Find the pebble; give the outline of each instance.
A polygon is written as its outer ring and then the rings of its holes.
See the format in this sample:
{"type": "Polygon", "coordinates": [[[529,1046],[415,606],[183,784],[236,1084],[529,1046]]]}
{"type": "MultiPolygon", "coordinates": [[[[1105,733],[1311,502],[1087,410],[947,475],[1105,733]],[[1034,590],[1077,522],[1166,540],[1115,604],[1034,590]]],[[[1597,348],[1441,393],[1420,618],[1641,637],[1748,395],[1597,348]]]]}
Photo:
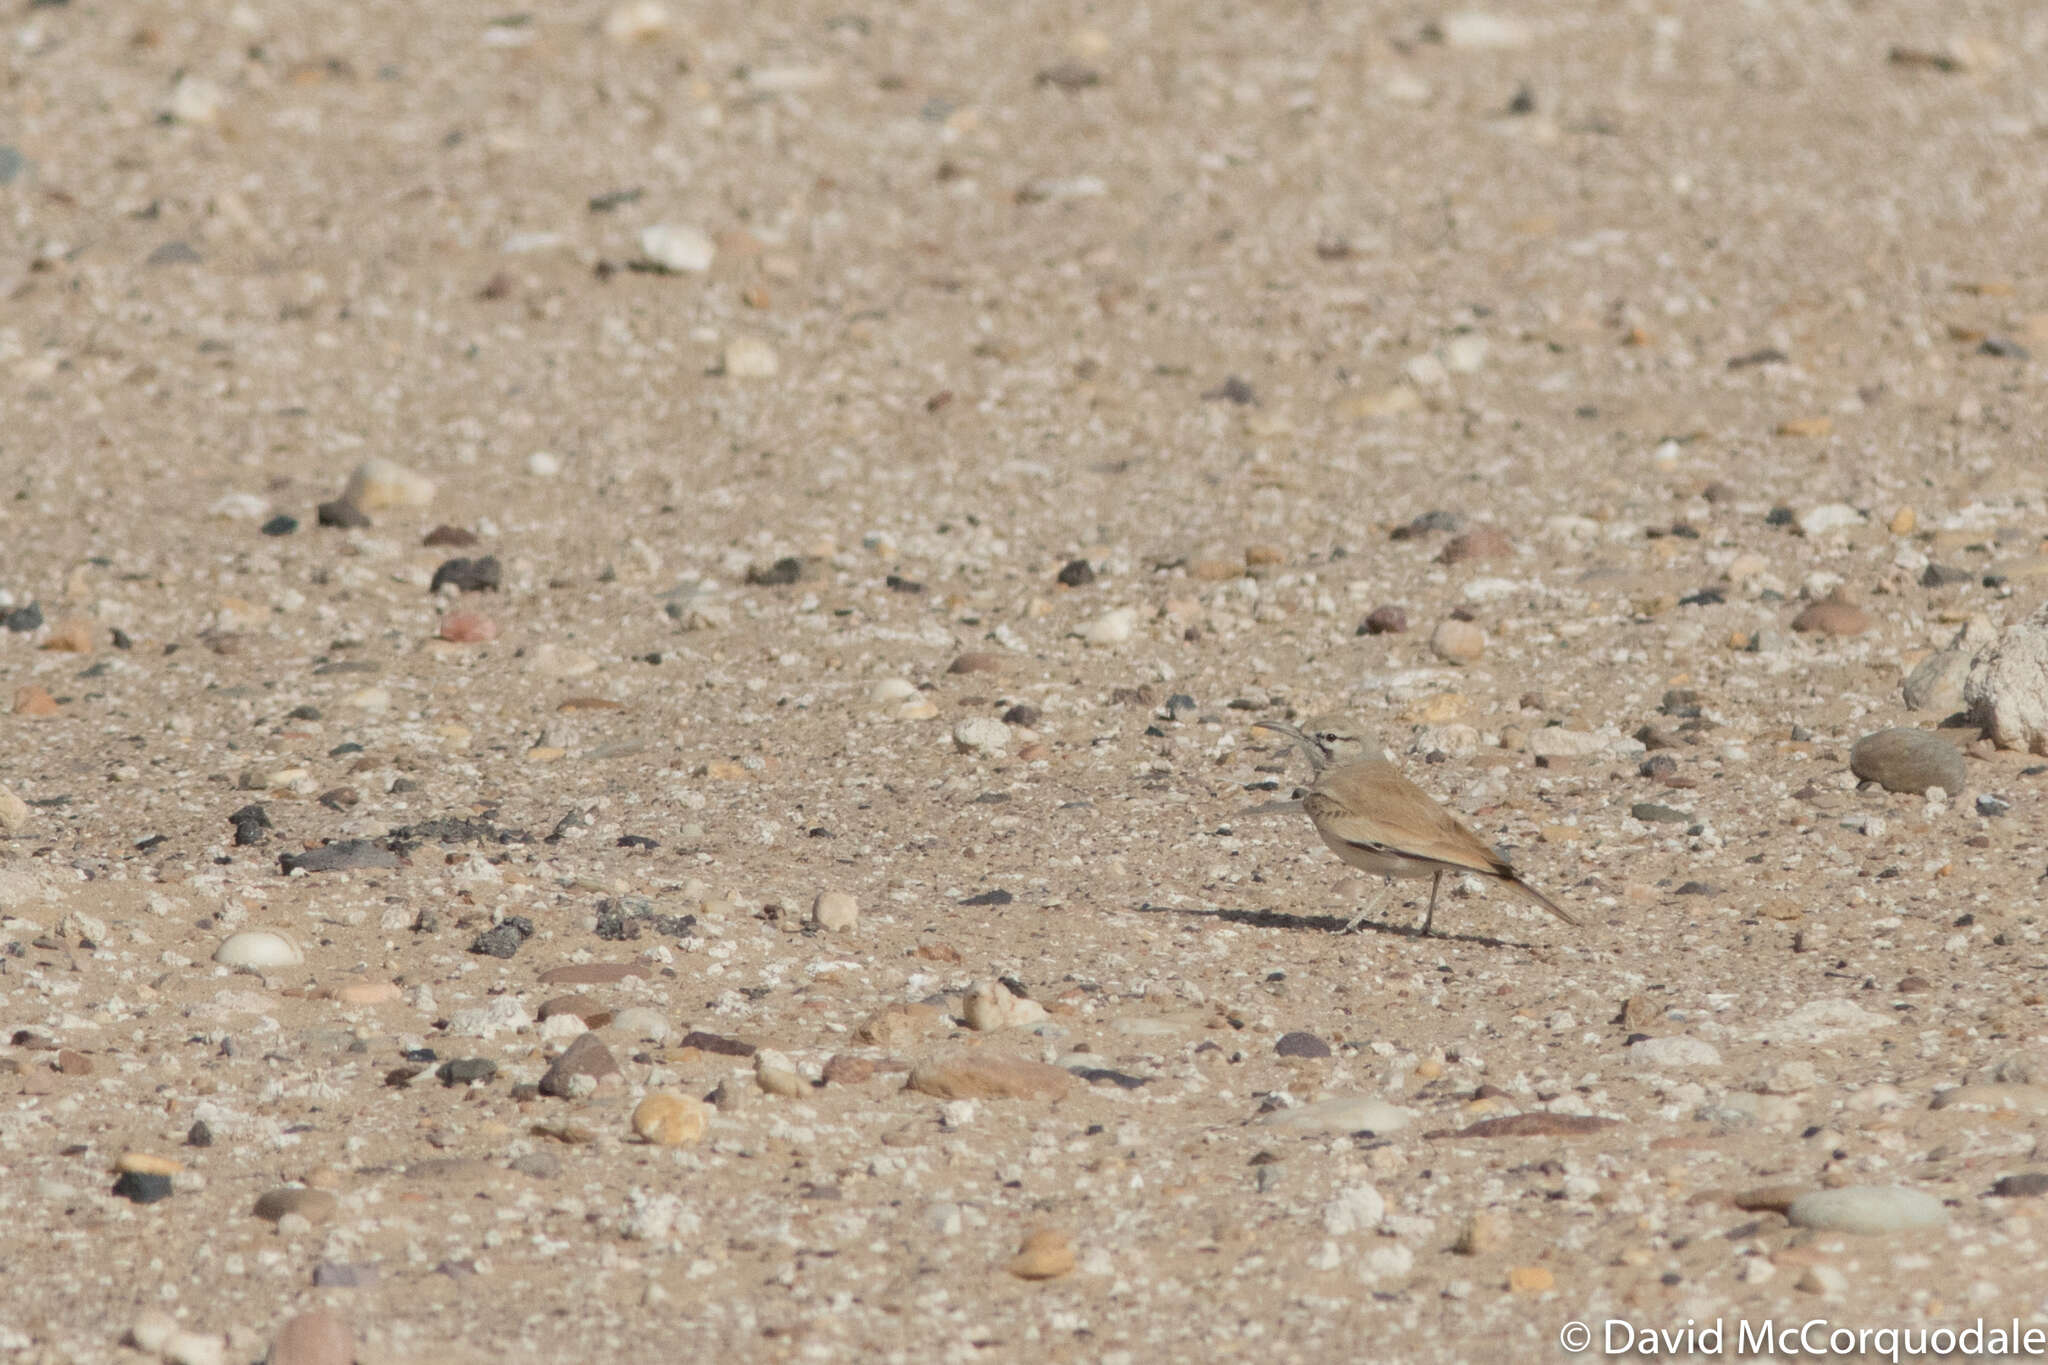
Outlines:
{"type": "Polygon", "coordinates": [[[1332,1057],[1332,1051],[1328,1043],[1312,1033],[1296,1031],[1281,1035],[1275,1046],[1276,1056],[1305,1059],[1320,1059],[1332,1057]]]}
{"type": "Polygon", "coordinates": [[[1057,1278],[1071,1273],[1078,1262],[1073,1246],[1065,1234],[1055,1229],[1039,1228],[1027,1234],[1006,1267],[1009,1273],[1021,1279],[1040,1280],[1057,1278]]]}
{"type": "Polygon", "coordinates": [[[1380,1099],[1362,1096],[1341,1096],[1291,1108],[1276,1110],[1258,1120],[1262,1125],[1286,1129],[1300,1133],[1345,1136],[1361,1132],[1387,1134],[1407,1128],[1413,1121],[1412,1112],[1380,1099]]]}
{"type": "Polygon", "coordinates": [[[1525,749],[1533,756],[1540,758],[1585,758],[1604,753],[1611,741],[1607,737],[1591,732],[1571,730],[1560,726],[1547,726],[1530,731],[1524,742],[1525,749]]]}
{"type": "Polygon", "coordinates": [[[58,715],[61,709],[60,705],[46,689],[36,684],[25,684],[17,688],[13,696],[13,712],[17,715],[40,718],[58,715]]]}
{"type": "Polygon", "coordinates": [[[1533,32],[1523,20],[1484,11],[1469,10],[1453,12],[1434,22],[1431,33],[1447,46],[1463,49],[1509,49],[1527,46],[1533,39],[1533,32]]]}
{"type": "Polygon", "coordinates": [[[451,1088],[481,1083],[488,1084],[496,1078],[498,1067],[495,1061],[485,1058],[460,1058],[448,1060],[435,1069],[434,1075],[440,1079],[445,1087],[451,1088]]]}
{"type": "Polygon", "coordinates": [[[1934,652],[1920,661],[1907,675],[1902,684],[1902,699],[1911,710],[1934,712],[1945,717],[1965,708],[1964,685],[1970,670],[1971,654],[1951,649],[1934,652]]]}
{"type": "Polygon", "coordinates": [[[170,1198],[174,1192],[173,1179],[169,1174],[123,1171],[113,1184],[112,1193],[139,1205],[147,1205],[170,1198]]]}
{"type": "Polygon", "coordinates": [[[637,963],[583,963],[567,965],[547,970],[538,977],[540,983],[548,985],[587,985],[614,984],[631,977],[648,977],[649,969],[637,963]]]}
{"type": "Polygon", "coordinates": [[[860,915],[858,902],[854,896],[844,891],[833,890],[819,893],[814,900],[811,911],[811,921],[822,929],[836,932],[850,930],[857,925],[860,915]]]}
{"type": "Polygon", "coordinates": [[[1006,661],[1002,654],[991,651],[967,651],[954,658],[946,670],[951,675],[1000,672],[1006,667],[1006,661]]]}
{"type": "Polygon", "coordinates": [[[2048,1086],[2025,1083],[1992,1082],[1963,1085],[1940,1091],[1929,1106],[1937,1110],[1954,1109],[1965,1112],[2015,1112],[2039,1115],[2048,1114],[2048,1086]]]}
{"type": "Polygon", "coordinates": [[[1467,1256],[1489,1255],[1497,1251],[1505,1244],[1505,1231],[1500,1216],[1485,1210],[1474,1213],[1466,1220],[1453,1244],[1453,1252],[1467,1256]]]}
{"type": "Polygon", "coordinates": [[[469,953],[509,960],[515,956],[521,946],[535,931],[530,919],[523,916],[509,916],[493,927],[478,934],[469,946],[469,953]]]}
{"type": "Polygon", "coordinates": [[[30,808],[24,800],[4,786],[0,786],[0,831],[15,832],[25,828],[30,818],[30,808]]]}
{"type": "Polygon", "coordinates": [[[915,1043],[946,1022],[946,1016],[934,1006],[921,1003],[899,1003],[883,1007],[863,1021],[854,1032],[856,1041],[891,1050],[900,1050],[915,1043]]]}
{"type": "Polygon", "coordinates": [[[794,1098],[804,1095],[810,1088],[787,1055],[775,1050],[763,1049],[755,1052],[755,1077],[758,1087],[765,1092],[786,1098],[794,1098]]]}
{"type": "Polygon", "coordinates": [[[252,1210],[253,1215],[276,1224],[286,1216],[295,1215],[312,1224],[323,1223],[332,1218],[340,1207],[337,1197],[329,1191],[288,1185],[267,1191],[256,1200],[252,1210]]]}
{"type": "Polygon", "coordinates": [[[273,1341],[265,1365],[351,1365],[356,1354],[353,1334],[344,1316],[330,1310],[317,1310],[297,1315],[286,1321],[273,1341]]]}
{"type": "Polygon", "coordinates": [[[610,41],[623,46],[644,42],[665,35],[673,25],[673,19],[666,5],[657,0],[629,0],[612,8],[605,18],[603,31],[610,41]]]}
{"type": "Polygon", "coordinates": [[[1871,629],[1873,622],[1869,614],[1859,607],[1834,597],[1810,604],[1796,615],[1790,624],[1794,632],[1815,633],[1837,637],[1848,637],[1862,634],[1871,629]]]}
{"type": "Polygon", "coordinates": [[[450,613],[442,618],[438,632],[439,639],[455,643],[485,643],[495,640],[499,634],[499,626],[489,617],[478,612],[459,611],[450,613]]]}
{"type": "Polygon", "coordinates": [[[226,1358],[226,1342],[221,1336],[190,1331],[179,1331],[173,1333],[162,1345],[162,1356],[167,1365],[224,1365],[226,1358]]]}
{"type": "Polygon", "coordinates": [[[1963,689],[1971,721],[1982,729],[2000,749],[2018,749],[2037,754],[2048,754],[2048,605],[2043,605],[2021,622],[2007,628],[1999,638],[1972,663],[1963,689]]]}
{"type": "Polygon", "coordinates": [[[995,757],[1006,753],[1012,736],[1009,727],[1000,720],[990,716],[974,716],[962,720],[955,725],[952,734],[954,745],[961,752],[986,757],[995,757]]]}
{"type": "Polygon", "coordinates": [[[854,1085],[863,1084],[873,1079],[881,1069],[872,1059],[844,1053],[832,1055],[823,1069],[822,1078],[828,1085],[854,1085]]]}
{"type": "Polygon", "coordinates": [[[946,1053],[913,1065],[907,1084],[910,1090],[943,1100],[1016,1098],[1021,1099],[1056,1099],[1066,1094],[1073,1083],[1070,1073],[1060,1067],[1020,1057],[999,1056],[979,1051],[946,1053]]]}
{"type": "Polygon", "coordinates": [[[1884,1015],[1865,1010],[1848,999],[1820,999],[1802,1005],[1757,1036],[1764,1041],[1783,1043],[1814,1043],[1837,1037],[1889,1027],[1893,1021],[1884,1015]]]}
{"type": "Polygon", "coordinates": [[[1866,519],[1859,509],[1844,503],[1833,503],[1816,506],[1798,515],[1797,524],[1802,535],[1816,537],[1838,530],[1862,525],[1866,519]]]}
{"type": "Polygon", "coordinates": [[[1718,1050],[1703,1040],[1681,1036],[1665,1036],[1646,1039],[1628,1046],[1627,1055],[1630,1064],[1647,1069],[1665,1067],[1719,1066],[1722,1060],[1718,1050]]]}
{"type": "Polygon", "coordinates": [[[1000,981],[977,981],[965,997],[963,1015],[969,1028],[979,1031],[993,1031],[1017,1027],[1027,1027],[1045,1020],[1048,1012],[1038,1002],[1016,994],[1000,981]]]}
{"type": "Polygon", "coordinates": [[[1630,813],[1633,818],[1644,823],[1689,823],[1693,817],[1687,812],[1670,806],[1652,802],[1637,802],[1632,805],[1630,813]]]}
{"type": "Polygon", "coordinates": [[[369,527],[372,523],[367,514],[344,497],[320,502],[316,508],[316,519],[319,526],[340,529],[359,529],[369,527]]]}
{"type": "Polygon", "coordinates": [[[541,1021],[565,1014],[578,1018],[589,1028],[603,1027],[611,1021],[612,1013],[608,1008],[584,996],[578,995],[564,995],[550,998],[539,1006],[535,1017],[541,1021]]]}
{"type": "Polygon", "coordinates": [[[203,77],[188,73],[179,77],[173,87],[166,110],[170,118],[180,123],[198,126],[212,125],[217,122],[225,98],[220,85],[203,77]]]}
{"type": "Polygon", "coordinates": [[[354,470],[339,500],[363,513],[386,508],[421,508],[430,504],[436,493],[435,482],[389,459],[372,457],[354,470]]]}
{"type": "Polygon", "coordinates": [[[1060,585],[1071,588],[1083,587],[1093,583],[1097,576],[1093,566],[1085,559],[1076,559],[1065,563],[1056,575],[1056,580],[1060,585]]]}
{"type": "Polygon", "coordinates": [[[586,1032],[575,1039],[547,1069],[537,1086],[541,1094],[564,1098],[578,1098],[588,1095],[601,1086],[623,1084],[623,1074],[613,1054],[595,1034],[586,1032]]]}
{"type": "Polygon", "coordinates": [[[173,1158],[137,1151],[128,1151],[117,1158],[115,1168],[117,1172],[165,1176],[173,1176],[185,1170],[183,1163],[173,1158]]]}
{"type": "Polygon", "coordinates": [[[724,346],[719,367],[720,372],[729,377],[747,379],[762,379],[775,377],[779,371],[779,358],[773,346],[761,338],[749,336],[734,337],[724,346]]]}
{"type": "Polygon", "coordinates": [[[1474,623],[1455,619],[1442,621],[1433,631],[1430,642],[1431,650],[1443,661],[1457,665],[1476,663],[1485,653],[1487,639],[1484,630],[1474,623]]]}
{"type": "Polygon", "coordinates": [[[1620,1125],[1620,1120],[1600,1116],[1538,1111],[1528,1112],[1481,1120],[1455,1132],[1452,1136],[1470,1139],[1490,1139],[1532,1137],[1562,1137],[1581,1136],[1599,1132],[1620,1125]]]}
{"type": "Polygon", "coordinates": [[[1949,1214],[1938,1197],[1921,1190],[1897,1186],[1853,1186],[1815,1191],[1798,1197],[1786,1210],[1786,1218],[1795,1227],[1863,1234],[1881,1234],[1939,1227],[1948,1222],[1949,1214]]]}
{"type": "Polygon", "coordinates": [[[608,1020],[609,1026],[624,1038],[664,1043],[673,1031],[667,1016],[659,1010],[645,1006],[633,1006],[619,1011],[608,1020]]]}
{"type": "Polygon", "coordinates": [[[1452,537],[1444,546],[1437,556],[1439,562],[1450,566],[1467,561],[1504,558],[1513,555],[1513,544],[1504,532],[1492,525],[1481,525],[1452,537]]]}
{"type": "Polygon", "coordinates": [[[640,248],[646,260],[660,269],[672,273],[701,273],[709,270],[716,255],[716,245],[712,238],[699,228],[688,225],[654,224],[642,229],[639,239],[640,248]]]}
{"type": "Polygon", "coordinates": [[[1537,1294],[1551,1291],[1555,1286],[1554,1272],[1544,1266],[1520,1266],[1509,1269],[1507,1280],[1507,1286],[1510,1292],[1518,1294],[1537,1294]]]}
{"type": "Polygon", "coordinates": [[[1408,628],[1408,615],[1402,607],[1390,605],[1383,605],[1372,610],[1361,623],[1357,633],[1363,635],[1376,635],[1406,632],[1408,628]]]}
{"type": "Polygon", "coordinates": [[[1850,753],[1850,770],[1860,780],[1877,783],[1891,792],[1921,794],[1937,786],[1952,795],[1961,793],[1966,781],[1965,762],[1961,749],[1940,735],[1922,730],[1895,728],[1870,733],[1855,742],[1850,753]]]}
{"type": "Polygon", "coordinates": [[[1376,1230],[1385,1218],[1386,1208],[1384,1197],[1370,1184],[1357,1184],[1342,1190],[1325,1203],[1321,1211],[1324,1230],[1332,1237],[1376,1230]]]}
{"type": "Polygon", "coordinates": [[[93,640],[94,632],[91,623],[79,618],[69,618],[54,627],[44,639],[39,648],[45,651],[85,654],[92,653],[94,646],[93,640]]]}
{"type": "Polygon", "coordinates": [[[233,967],[279,967],[301,965],[305,960],[303,954],[293,941],[282,933],[266,930],[245,930],[232,935],[221,943],[211,958],[214,962],[233,967]]]}
{"type": "Polygon", "coordinates": [[[446,1031],[450,1036],[488,1039],[501,1032],[517,1032],[527,1027],[532,1021],[524,1005],[515,996],[503,995],[494,998],[482,1005],[454,1011],[449,1017],[446,1031]]]}
{"type": "Polygon", "coordinates": [[[2032,1171],[2002,1177],[1993,1184],[1990,1190],[1992,1196],[2005,1198],[2034,1198],[2048,1193],[2048,1172],[2032,1171]]]}
{"type": "Polygon", "coordinates": [[[438,566],[430,582],[430,592],[439,592],[443,586],[452,586],[461,592],[494,591],[500,589],[502,582],[502,566],[495,556],[487,555],[474,558],[460,557],[450,558],[438,566]]]}
{"type": "Polygon", "coordinates": [[[697,1143],[708,1129],[711,1107],[700,1100],[658,1091],[649,1095],[636,1106],[631,1119],[633,1132],[651,1145],[682,1146],[697,1143]]]}
{"type": "Polygon", "coordinates": [[[1121,607],[1109,611],[1083,626],[1078,633],[1086,643],[1104,646],[1119,644],[1129,640],[1135,628],[1137,614],[1133,607],[1121,607]]]}
{"type": "Polygon", "coordinates": [[[280,855],[280,870],[287,874],[297,871],[309,873],[371,869],[390,869],[400,866],[397,856],[384,847],[366,839],[345,839],[331,842],[314,849],[280,855]]]}

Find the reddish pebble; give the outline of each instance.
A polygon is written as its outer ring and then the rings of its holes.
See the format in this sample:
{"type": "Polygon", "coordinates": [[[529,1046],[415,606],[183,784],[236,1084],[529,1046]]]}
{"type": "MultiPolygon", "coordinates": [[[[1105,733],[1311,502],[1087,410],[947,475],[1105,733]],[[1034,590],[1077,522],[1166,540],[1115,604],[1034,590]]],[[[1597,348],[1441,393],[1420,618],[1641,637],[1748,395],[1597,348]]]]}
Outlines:
{"type": "Polygon", "coordinates": [[[1449,565],[1471,560],[1502,558],[1512,554],[1512,544],[1504,532],[1492,526],[1479,526],[1470,531],[1457,535],[1446,544],[1438,557],[1439,562],[1449,565]]]}
{"type": "Polygon", "coordinates": [[[278,1333],[268,1356],[269,1365],[350,1365],[356,1355],[353,1335],[345,1319],[332,1311],[322,1310],[298,1315],[287,1321],[278,1333]]]}
{"type": "Polygon", "coordinates": [[[14,694],[13,710],[15,714],[36,717],[44,717],[58,714],[60,707],[56,700],[40,685],[26,684],[17,688],[14,694]]]}
{"type": "Polygon", "coordinates": [[[1868,613],[1849,603],[1831,597],[1811,604],[1798,614],[1791,623],[1793,631],[1812,632],[1833,636],[1852,636],[1862,634],[1871,628],[1872,622],[1868,613]]]}
{"type": "Polygon", "coordinates": [[[461,643],[481,643],[496,640],[500,629],[493,620],[481,613],[469,612],[455,612],[443,617],[440,628],[440,638],[447,641],[461,643]]]}
{"type": "Polygon", "coordinates": [[[60,1049],[56,1055],[55,1064],[57,1071],[67,1075],[90,1075],[93,1071],[93,1063],[86,1055],[71,1049],[60,1049]]]}
{"type": "Polygon", "coordinates": [[[1405,610],[1398,606],[1386,605],[1374,609],[1362,622],[1358,633],[1370,635],[1405,632],[1408,627],[1408,619],[1405,610]]]}

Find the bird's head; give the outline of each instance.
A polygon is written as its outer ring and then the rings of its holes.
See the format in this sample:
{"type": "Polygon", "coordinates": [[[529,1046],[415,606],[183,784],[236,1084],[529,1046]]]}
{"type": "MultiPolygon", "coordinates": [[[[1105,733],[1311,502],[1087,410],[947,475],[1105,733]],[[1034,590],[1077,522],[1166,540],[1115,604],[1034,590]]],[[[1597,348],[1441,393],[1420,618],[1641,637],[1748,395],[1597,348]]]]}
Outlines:
{"type": "Polygon", "coordinates": [[[1276,721],[1258,721],[1253,728],[1281,735],[1299,745],[1307,753],[1313,769],[1319,772],[1325,768],[1381,757],[1381,751],[1365,729],[1349,718],[1339,714],[1331,713],[1310,718],[1298,726],[1276,721]]]}

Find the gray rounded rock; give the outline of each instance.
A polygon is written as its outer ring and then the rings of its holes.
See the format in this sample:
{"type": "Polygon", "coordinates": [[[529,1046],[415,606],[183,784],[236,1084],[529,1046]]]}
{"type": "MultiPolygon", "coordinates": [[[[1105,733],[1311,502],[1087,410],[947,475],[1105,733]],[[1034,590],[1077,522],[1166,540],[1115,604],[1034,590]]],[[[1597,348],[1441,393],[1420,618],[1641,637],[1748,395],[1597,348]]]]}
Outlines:
{"type": "Polygon", "coordinates": [[[1877,731],[1858,740],[1850,752],[1851,771],[1860,779],[1877,783],[1889,791],[1919,794],[1937,786],[1953,796],[1961,791],[1966,780],[1964,759],[1960,750],[1946,739],[1929,731],[1900,728],[1877,731]]]}
{"type": "Polygon", "coordinates": [[[1810,1192],[1794,1200],[1785,1212],[1792,1226],[1862,1234],[1882,1234],[1938,1227],[1948,1222],[1948,1212],[1938,1198],[1923,1191],[1899,1186],[1856,1186],[1810,1192]]]}

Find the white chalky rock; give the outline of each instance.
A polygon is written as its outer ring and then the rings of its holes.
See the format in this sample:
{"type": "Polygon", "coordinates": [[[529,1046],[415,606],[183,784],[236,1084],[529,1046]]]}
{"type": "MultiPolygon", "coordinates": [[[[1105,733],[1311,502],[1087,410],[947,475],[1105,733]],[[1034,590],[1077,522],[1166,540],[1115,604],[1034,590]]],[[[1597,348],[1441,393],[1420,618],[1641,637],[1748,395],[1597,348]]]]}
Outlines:
{"type": "Polygon", "coordinates": [[[716,253],[716,246],[710,237],[700,229],[686,225],[654,224],[643,229],[640,236],[641,250],[648,260],[662,269],[673,272],[700,273],[709,270],[716,253]]]}
{"type": "Polygon", "coordinates": [[[423,508],[432,502],[437,488],[435,482],[389,459],[373,458],[362,463],[352,474],[343,492],[343,500],[365,512],[387,507],[423,508]]]}
{"type": "Polygon", "coordinates": [[[213,962],[233,967],[278,967],[299,965],[304,962],[303,954],[293,941],[282,933],[265,930],[248,930],[233,934],[221,943],[213,955],[213,962]]]}
{"type": "Polygon", "coordinates": [[[2034,754],[2048,754],[2048,605],[2044,605],[2024,620],[2006,629],[1999,639],[1973,661],[1962,689],[1971,722],[1985,731],[1999,748],[2022,749],[2034,754]]]}
{"type": "Polygon", "coordinates": [[[1097,645],[1112,645],[1122,643],[1130,639],[1136,624],[1136,610],[1129,607],[1121,607],[1109,611],[1082,627],[1078,633],[1087,643],[1097,645]]]}

